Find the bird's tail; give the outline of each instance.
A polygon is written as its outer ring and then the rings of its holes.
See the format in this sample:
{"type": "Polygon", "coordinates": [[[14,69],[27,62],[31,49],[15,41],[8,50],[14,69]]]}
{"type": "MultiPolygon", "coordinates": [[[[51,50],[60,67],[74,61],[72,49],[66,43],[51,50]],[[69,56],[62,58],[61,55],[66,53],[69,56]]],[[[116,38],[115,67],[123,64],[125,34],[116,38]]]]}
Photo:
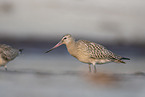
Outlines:
{"type": "Polygon", "coordinates": [[[121,60],[117,60],[119,59],[115,60],[114,61],[114,62],[119,63],[124,63],[125,65],[125,62],[121,60]]]}
{"type": "MultiPolygon", "coordinates": [[[[112,61],[118,63],[124,63],[125,64],[124,60],[123,62],[122,59],[126,59],[123,57],[119,58],[115,58],[111,56],[109,56],[111,60],[112,61]]],[[[127,59],[129,59],[129,58],[125,58],[127,59]]]]}
{"type": "Polygon", "coordinates": [[[22,53],[23,49],[19,49],[20,55],[22,53]]]}
{"type": "Polygon", "coordinates": [[[120,58],[120,60],[130,60],[130,58],[127,58],[124,57],[120,58]]]}
{"type": "Polygon", "coordinates": [[[119,63],[124,63],[125,65],[125,62],[121,60],[130,60],[130,58],[127,58],[123,57],[119,59],[115,59],[114,62],[119,63]]]}

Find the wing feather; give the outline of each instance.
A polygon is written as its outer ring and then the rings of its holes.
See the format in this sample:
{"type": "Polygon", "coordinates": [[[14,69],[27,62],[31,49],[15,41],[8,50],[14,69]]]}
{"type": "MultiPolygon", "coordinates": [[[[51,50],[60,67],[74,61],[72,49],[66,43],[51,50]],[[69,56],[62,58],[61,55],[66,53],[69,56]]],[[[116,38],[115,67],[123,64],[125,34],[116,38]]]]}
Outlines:
{"type": "Polygon", "coordinates": [[[99,44],[85,40],[82,40],[85,44],[88,49],[88,52],[91,58],[98,59],[113,59],[111,58],[115,59],[120,60],[122,57],[115,54],[103,46],[99,44]]]}

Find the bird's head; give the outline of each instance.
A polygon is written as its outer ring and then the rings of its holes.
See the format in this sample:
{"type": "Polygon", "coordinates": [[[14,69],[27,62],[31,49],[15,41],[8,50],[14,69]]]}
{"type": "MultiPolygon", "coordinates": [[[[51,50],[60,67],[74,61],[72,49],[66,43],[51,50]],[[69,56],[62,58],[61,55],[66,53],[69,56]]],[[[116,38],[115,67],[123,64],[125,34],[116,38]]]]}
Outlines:
{"type": "Polygon", "coordinates": [[[73,39],[70,34],[67,34],[63,36],[59,43],[58,43],[52,48],[48,51],[45,53],[47,53],[60,46],[63,44],[67,44],[71,42],[73,39]]]}
{"type": "Polygon", "coordinates": [[[67,34],[63,36],[60,42],[63,44],[69,44],[67,43],[71,42],[72,38],[70,34],[67,34]]]}

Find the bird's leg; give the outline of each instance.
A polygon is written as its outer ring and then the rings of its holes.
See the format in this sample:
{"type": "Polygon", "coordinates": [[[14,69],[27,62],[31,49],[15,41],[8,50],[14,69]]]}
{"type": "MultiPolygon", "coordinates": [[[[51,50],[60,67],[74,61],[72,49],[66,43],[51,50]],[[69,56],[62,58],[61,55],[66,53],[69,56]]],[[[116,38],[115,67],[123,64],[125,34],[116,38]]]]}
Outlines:
{"type": "Polygon", "coordinates": [[[7,72],[7,65],[4,66],[4,67],[7,72]]]}
{"type": "Polygon", "coordinates": [[[97,72],[95,63],[93,64],[94,68],[94,73],[96,73],[97,72]]]}
{"type": "Polygon", "coordinates": [[[96,69],[96,65],[94,65],[94,73],[98,72],[97,71],[96,69]]]}
{"type": "Polygon", "coordinates": [[[89,72],[91,72],[91,64],[89,64],[89,72]]]}

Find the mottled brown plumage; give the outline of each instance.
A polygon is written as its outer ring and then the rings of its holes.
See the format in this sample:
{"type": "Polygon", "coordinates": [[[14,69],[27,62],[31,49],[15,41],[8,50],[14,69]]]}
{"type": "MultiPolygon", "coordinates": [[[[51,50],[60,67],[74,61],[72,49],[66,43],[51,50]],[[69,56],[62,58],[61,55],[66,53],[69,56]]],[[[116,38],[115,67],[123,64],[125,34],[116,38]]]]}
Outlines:
{"type": "Polygon", "coordinates": [[[19,54],[19,52],[23,51],[20,49],[20,50],[12,48],[11,46],[4,44],[0,44],[0,66],[4,66],[6,71],[7,69],[7,68],[6,64],[10,61],[16,58],[19,54]]]}
{"type": "Polygon", "coordinates": [[[59,43],[51,49],[48,51],[46,53],[50,51],[63,44],[65,44],[69,53],[80,61],[84,63],[88,63],[89,65],[89,71],[91,71],[91,64],[93,64],[94,68],[94,72],[96,72],[96,66],[94,65],[98,64],[102,64],[110,62],[122,63],[126,63],[120,59],[128,59],[129,61],[129,58],[125,58],[115,54],[109,50],[108,50],[103,46],[99,44],[85,40],[81,40],[75,41],[75,39],[69,34],[68,34],[64,36],[63,37],[59,43]]]}

